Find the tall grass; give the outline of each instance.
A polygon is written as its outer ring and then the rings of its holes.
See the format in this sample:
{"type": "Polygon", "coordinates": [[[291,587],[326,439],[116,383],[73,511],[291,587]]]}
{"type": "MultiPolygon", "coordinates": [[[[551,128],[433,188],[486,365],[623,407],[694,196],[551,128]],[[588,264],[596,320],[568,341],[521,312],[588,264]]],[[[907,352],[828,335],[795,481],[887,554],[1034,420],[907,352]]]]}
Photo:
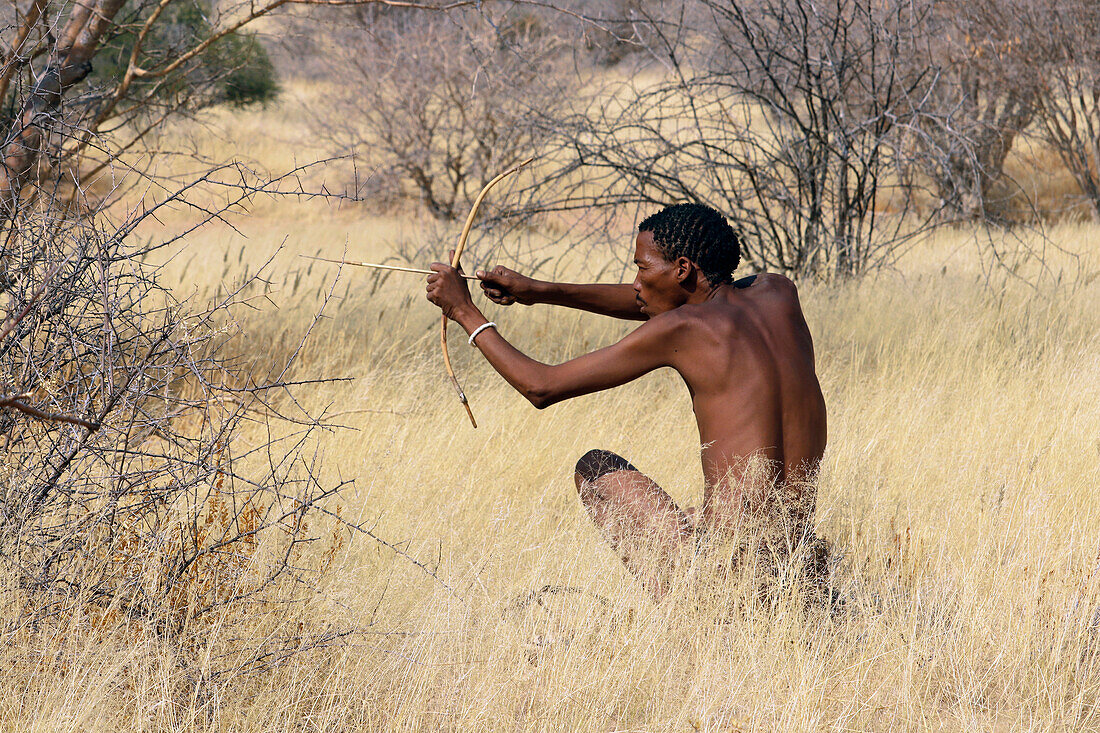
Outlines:
{"type": "MultiPolygon", "coordinates": [[[[800,287],[829,411],[829,442],[820,482],[816,524],[838,550],[836,581],[845,605],[832,617],[784,599],[768,607],[708,603],[703,573],[685,582],[659,607],[650,602],[590,524],[574,492],[571,466],[591,446],[615,450],[657,480],[685,507],[699,502],[701,488],[697,437],[686,391],[674,373],[660,372],[618,389],[536,411],[499,379],[471,348],[455,344],[456,364],[482,428],[472,431],[445,380],[436,350],[437,311],[423,300],[420,278],[344,271],[329,318],[313,333],[298,373],[350,377],[300,394],[342,426],[320,438],[327,476],[356,479],[343,511],[401,550],[358,539],[340,547],[322,599],[299,612],[305,628],[358,630],[345,641],[207,684],[175,665],[171,647],[133,627],[95,628],[75,617],[69,629],[46,638],[27,631],[0,650],[0,727],[12,730],[928,730],[1083,730],[1100,728],[1100,617],[1100,226],[1067,223],[1050,231],[1052,240],[1077,257],[1047,262],[1060,279],[989,277],[966,231],[945,232],[908,254],[895,271],[841,285],[800,287]]],[[[264,210],[239,225],[249,240],[215,227],[196,234],[164,270],[183,296],[203,298],[264,262],[283,240],[256,311],[241,317],[248,357],[260,368],[289,348],[335,268],[304,265],[297,253],[340,252],[346,231],[354,257],[384,255],[384,235],[414,223],[307,206],[264,210]]],[[[631,326],[563,310],[484,306],[506,337],[537,359],[559,361],[619,338],[631,326]]],[[[255,608],[210,630],[209,649],[242,634],[262,639],[267,609],[255,608]]]]}

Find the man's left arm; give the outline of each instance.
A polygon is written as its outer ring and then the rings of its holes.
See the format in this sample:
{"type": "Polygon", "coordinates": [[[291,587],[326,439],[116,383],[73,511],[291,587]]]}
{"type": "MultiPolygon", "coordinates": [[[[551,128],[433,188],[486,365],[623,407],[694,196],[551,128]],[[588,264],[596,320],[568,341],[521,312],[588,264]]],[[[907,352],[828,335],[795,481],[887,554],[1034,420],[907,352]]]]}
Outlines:
{"type": "MultiPolygon", "coordinates": [[[[475,344],[498,373],[536,407],[541,409],[565,399],[621,385],[662,366],[670,366],[679,319],[672,312],[651,319],[617,343],[558,365],[548,365],[530,358],[514,347],[494,328],[484,329],[476,337],[475,344]]],[[[488,321],[472,301],[466,283],[453,268],[437,263],[432,265],[433,274],[428,277],[428,299],[442,309],[443,313],[471,333],[488,321]]]]}

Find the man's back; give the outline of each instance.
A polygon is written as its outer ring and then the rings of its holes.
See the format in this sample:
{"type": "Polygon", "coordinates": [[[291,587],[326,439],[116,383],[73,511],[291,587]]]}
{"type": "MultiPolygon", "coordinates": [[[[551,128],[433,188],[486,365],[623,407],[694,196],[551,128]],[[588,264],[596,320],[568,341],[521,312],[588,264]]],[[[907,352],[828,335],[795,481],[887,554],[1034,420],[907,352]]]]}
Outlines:
{"type": "Polygon", "coordinates": [[[769,499],[779,499],[800,526],[812,512],[812,495],[805,495],[824,452],[826,437],[825,405],[815,372],[812,342],[797,297],[795,286],[783,276],[766,274],[717,290],[705,303],[683,306],[668,315],[682,320],[682,326],[691,336],[681,340],[669,360],[688,384],[699,429],[707,494],[704,498],[704,522],[711,527],[740,522],[742,512],[755,513],[763,510],[769,499]]]}

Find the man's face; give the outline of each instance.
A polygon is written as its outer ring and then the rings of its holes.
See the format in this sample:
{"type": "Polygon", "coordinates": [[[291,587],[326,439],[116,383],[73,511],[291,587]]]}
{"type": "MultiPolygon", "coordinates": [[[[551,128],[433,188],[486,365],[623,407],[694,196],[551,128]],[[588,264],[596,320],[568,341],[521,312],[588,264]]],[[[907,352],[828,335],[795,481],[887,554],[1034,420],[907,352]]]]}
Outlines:
{"type": "Polygon", "coordinates": [[[634,263],[638,269],[638,273],[633,283],[634,292],[642,313],[650,317],[673,309],[686,302],[686,295],[681,285],[681,264],[667,260],[654,243],[653,232],[643,231],[637,235],[634,263]]]}

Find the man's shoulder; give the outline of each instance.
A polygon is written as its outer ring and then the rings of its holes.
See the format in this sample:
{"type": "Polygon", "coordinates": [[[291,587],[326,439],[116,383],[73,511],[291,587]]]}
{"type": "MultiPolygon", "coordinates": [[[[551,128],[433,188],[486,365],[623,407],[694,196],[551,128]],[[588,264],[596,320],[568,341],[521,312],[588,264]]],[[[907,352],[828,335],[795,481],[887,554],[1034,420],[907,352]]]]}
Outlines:
{"type": "Polygon", "coordinates": [[[753,304],[755,308],[761,308],[767,312],[801,311],[798,290],[796,284],[786,276],[775,273],[760,273],[754,277],[753,283],[749,287],[737,291],[747,296],[743,301],[747,304],[753,304]]]}
{"type": "Polygon", "coordinates": [[[724,297],[700,303],[682,305],[657,317],[653,320],[662,319],[665,333],[675,333],[693,337],[703,333],[709,333],[717,329],[727,336],[731,335],[730,329],[736,331],[740,322],[745,318],[746,304],[731,302],[724,297]]]}
{"type": "Polygon", "coordinates": [[[716,315],[713,310],[713,304],[686,304],[651,317],[633,332],[663,347],[677,348],[684,338],[691,339],[695,336],[700,328],[704,329],[714,322],[716,315]]]}
{"type": "Polygon", "coordinates": [[[797,297],[797,288],[794,282],[790,279],[782,274],[764,272],[751,276],[752,281],[749,287],[765,290],[777,291],[797,297]]]}

